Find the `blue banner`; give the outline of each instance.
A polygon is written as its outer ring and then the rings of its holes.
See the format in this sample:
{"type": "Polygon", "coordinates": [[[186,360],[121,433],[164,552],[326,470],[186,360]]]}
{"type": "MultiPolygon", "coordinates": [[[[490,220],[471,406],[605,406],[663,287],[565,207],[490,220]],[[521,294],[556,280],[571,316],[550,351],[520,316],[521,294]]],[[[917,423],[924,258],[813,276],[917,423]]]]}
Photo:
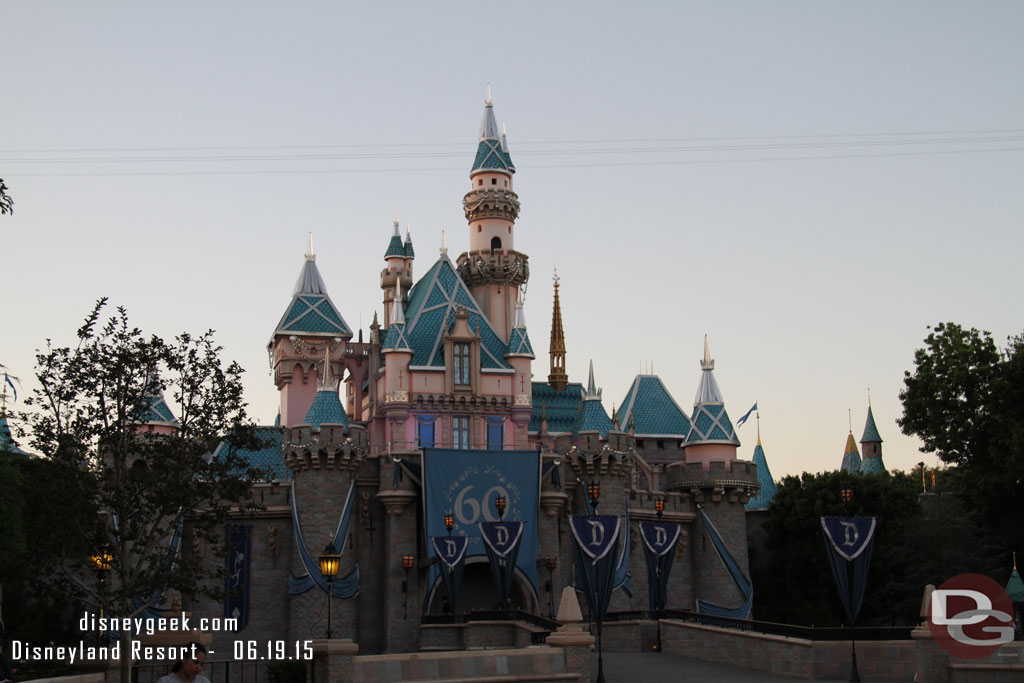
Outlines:
{"type": "Polygon", "coordinates": [[[237,619],[238,631],[247,625],[249,617],[251,563],[252,525],[228,525],[225,530],[227,551],[225,563],[225,597],[223,617],[237,619]]]}
{"type": "Polygon", "coordinates": [[[501,607],[507,606],[510,595],[514,568],[520,541],[525,527],[524,522],[506,522],[483,522],[479,523],[480,532],[486,548],[493,579],[499,594],[501,607]]]}
{"type": "Polygon", "coordinates": [[[468,539],[464,536],[449,537],[431,537],[431,546],[435,554],[440,560],[443,566],[440,572],[445,593],[447,599],[446,612],[454,612],[460,590],[468,539]]]}
{"type": "MultiPolygon", "coordinates": [[[[451,513],[454,519],[453,535],[467,536],[468,542],[466,557],[485,556],[486,552],[478,526],[480,522],[498,522],[499,518],[493,502],[497,496],[505,496],[506,502],[505,520],[524,522],[515,565],[536,593],[539,513],[540,456],[537,450],[474,450],[425,448],[423,458],[423,500],[426,537],[447,536],[443,515],[451,513]]],[[[435,556],[434,548],[428,545],[428,556],[435,556]]]]}
{"type": "Polygon", "coordinates": [[[592,618],[597,624],[600,637],[601,625],[607,612],[615,576],[621,523],[618,517],[602,515],[590,515],[586,516],[570,516],[570,529],[574,542],[576,562],[583,585],[577,587],[583,591],[592,618]]]}
{"type": "Polygon", "coordinates": [[[866,588],[876,526],[876,519],[872,517],[822,517],[821,521],[827,548],[829,562],[843,608],[851,624],[855,623],[862,606],[866,588]]]}
{"type": "Polygon", "coordinates": [[[872,517],[822,517],[821,521],[825,535],[835,552],[848,561],[854,560],[870,546],[875,531],[876,519],[872,517]]]}
{"type": "Polygon", "coordinates": [[[681,534],[681,526],[675,523],[658,522],[639,522],[639,528],[647,567],[649,600],[649,610],[661,610],[667,608],[667,586],[674,558],[674,551],[681,534]]]}

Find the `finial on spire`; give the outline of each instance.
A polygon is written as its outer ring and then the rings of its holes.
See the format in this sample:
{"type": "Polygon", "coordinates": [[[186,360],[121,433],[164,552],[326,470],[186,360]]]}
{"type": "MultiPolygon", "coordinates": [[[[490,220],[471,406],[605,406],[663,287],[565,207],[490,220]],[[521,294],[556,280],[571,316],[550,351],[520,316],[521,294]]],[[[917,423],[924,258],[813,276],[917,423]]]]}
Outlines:
{"type": "Polygon", "coordinates": [[[871,406],[871,401],[870,390],[870,386],[868,386],[867,389],[867,394],[869,409],[871,406]]]}
{"type": "Polygon", "coordinates": [[[852,433],[852,409],[848,408],[848,417],[849,431],[851,435],[852,433]]]}
{"type": "Polygon", "coordinates": [[[399,217],[397,209],[396,209],[393,222],[394,230],[393,235],[398,236],[399,234],[399,228],[400,224],[399,217]]]}
{"type": "Polygon", "coordinates": [[[304,258],[308,261],[315,261],[315,253],[313,245],[312,231],[308,232],[308,244],[307,251],[304,258]]]}
{"type": "Polygon", "coordinates": [[[406,240],[407,242],[411,240],[411,227],[410,223],[407,222],[406,231],[406,240]]]}
{"type": "Polygon", "coordinates": [[[710,355],[708,335],[706,333],[704,341],[704,356],[701,365],[702,370],[714,370],[714,362],[710,355]]]}
{"type": "Polygon", "coordinates": [[[491,86],[488,80],[486,87],[486,93],[485,106],[493,106],[493,101],[491,93],[491,86]]]}
{"type": "Polygon", "coordinates": [[[759,422],[759,411],[754,415],[756,415],[757,425],[757,446],[762,446],[761,442],[759,422]]]}
{"type": "Polygon", "coordinates": [[[446,231],[442,230],[442,237],[440,251],[441,255],[447,255],[448,251],[446,243],[445,232],[446,231]]]}
{"type": "Polygon", "coordinates": [[[319,383],[321,389],[330,388],[332,382],[330,362],[330,349],[329,345],[325,345],[324,354],[325,352],[324,363],[324,368],[322,377],[319,383]]]}
{"type": "Polygon", "coordinates": [[[525,329],[526,327],[525,317],[523,305],[524,306],[522,290],[519,290],[517,297],[517,301],[514,320],[514,328],[519,329],[525,329]]]}
{"type": "Polygon", "coordinates": [[[395,295],[393,303],[392,317],[391,324],[405,324],[404,313],[404,308],[402,303],[401,282],[401,278],[396,278],[396,284],[395,295]]]}

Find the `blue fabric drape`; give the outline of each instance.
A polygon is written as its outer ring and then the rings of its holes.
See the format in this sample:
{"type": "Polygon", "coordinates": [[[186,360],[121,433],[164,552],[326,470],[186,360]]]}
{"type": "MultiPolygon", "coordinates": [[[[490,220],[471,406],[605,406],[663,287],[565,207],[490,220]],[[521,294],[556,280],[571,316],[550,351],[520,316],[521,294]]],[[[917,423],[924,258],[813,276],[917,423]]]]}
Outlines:
{"type": "Polygon", "coordinates": [[[503,607],[508,605],[517,556],[524,526],[522,522],[480,522],[479,527],[488,558],[492,576],[499,594],[499,604],[503,607]]]}
{"type": "MultiPolygon", "coordinates": [[[[328,584],[320,571],[318,564],[309,553],[303,537],[298,517],[296,492],[293,486],[291,498],[291,512],[297,547],[306,573],[298,576],[289,575],[289,595],[297,595],[307,592],[315,586],[326,592],[328,584]]],[[[343,554],[354,501],[354,480],[350,485],[336,531],[332,540],[336,549],[343,554]]],[[[337,598],[350,599],[359,593],[359,570],[358,565],[347,576],[332,582],[332,595],[337,598]]]]}
{"type": "Polygon", "coordinates": [[[468,542],[468,538],[463,536],[455,537],[432,537],[431,541],[436,557],[438,558],[442,583],[451,610],[454,614],[461,584],[468,542]]]}
{"type": "Polygon", "coordinates": [[[618,517],[589,515],[589,516],[570,516],[570,530],[573,536],[576,562],[577,574],[581,581],[581,585],[592,619],[600,626],[606,615],[611,596],[617,563],[617,554],[620,531],[620,521],[618,517]],[[605,532],[600,545],[589,543],[586,538],[587,529],[585,524],[600,523],[605,532]]]}
{"type": "MultiPolygon", "coordinates": [[[[746,619],[750,617],[753,599],[753,590],[751,581],[745,576],[726,546],[718,531],[705,512],[701,509],[701,517],[708,535],[740,594],[743,598],[743,602],[739,607],[729,608],[700,600],[696,601],[698,612],[719,616],[746,619]]],[[[744,544],[747,539],[743,539],[744,544]]]]}
{"type": "Polygon", "coordinates": [[[650,610],[661,610],[667,608],[667,586],[681,529],[678,524],[657,522],[658,523],[640,522],[639,527],[647,569],[650,610]]]}
{"type": "Polygon", "coordinates": [[[863,604],[872,553],[876,518],[822,518],[822,525],[830,567],[832,571],[842,605],[851,625],[855,623],[863,604]],[[836,530],[844,523],[850,525],[858,531],[856,542],[843,544],[836,536],[836,530]],[[854,546],[849,549],[842,545],[854,546]]]}
{"type": "Polygon", "coordinates": [[[613,589],[622,589],[630,598],[632,597],[631,576],[629,572],[630,536],[629,499],[628,494],[625,494],[624,499],[625,520],[623,530],[624,538],[620,546],[619,556],[613,584],[613,589]]]}

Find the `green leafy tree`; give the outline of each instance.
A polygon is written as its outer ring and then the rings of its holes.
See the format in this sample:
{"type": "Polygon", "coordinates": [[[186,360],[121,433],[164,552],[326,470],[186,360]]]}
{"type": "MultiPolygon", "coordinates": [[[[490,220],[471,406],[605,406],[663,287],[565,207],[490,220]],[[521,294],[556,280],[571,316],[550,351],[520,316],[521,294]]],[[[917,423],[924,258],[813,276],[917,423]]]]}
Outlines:
{"type": "Polygon", "coordinates": [[[924,452],[934,452],[943,462],[952,465],[949,482],[963,497],[965,510],[976,511],[981,525],[999,535],[1007,546],[1020,549],[1024,543],[1024,528],[1019,523],[1018,502],[1024,493],[1024,336],[1012,337],[1003,351],[997,347],[990,334],[951,323],[940,323],[929,332],[924,346],[915,351],[915,371],[905,373],[904,388],[900,393],[904,414],[897,420],[903,432],[921,438],[924,452]]]}
{"type": "Polygon", "coordinates": [[[7,214],[13,214],[13,200],[7,193],[8,188],[2,178],[0,178],[0,215],[7,214]]]}
{"type": "MultiPolygon", "coordinates": [[[[50,579],[50,587],[97,611],[122,618],[137,615],[169,587],[187,596],[212,593],[212,583],[197,558],[188,553],[171,553],[169,544],[180,524],[215,551],[223,537],[215,532],[225,521],[230,511],[257,507],[251,496],[252,484],[267,474],[248,467],[238,454],[238,447],[254,447],[252,427],[246,415],[241,382],[242,369],[234,362],[224,366],[210,331],[198,337],[183,333],[169,342],[130,326],[123,307],[101,322],[106,299],[100,300],[78,331],[76,347],[48,347],[36,355],[38,388],[26,403],[33,409],[22,417],[31,428],[32,443],[53,465],[53,484],[67,494],[53,501],[65,523],[43,544],[49,563],[36,558],[39,581],[50,579]],[[164,392],[178,409],[178,428],[170,435],[152,427],[154,397],[164,392]],[[90,556],[102,550],[110,555],[109,570],[94,573],[90,556]],[[215,458],[210,456],[222,439],[226,442],[215,458]]],[[[128,682],[130,659],[122,655],[122,681],[128,682]]],[[[122,652],[128,651],[128,633],[122,629],[122,652]]]]}

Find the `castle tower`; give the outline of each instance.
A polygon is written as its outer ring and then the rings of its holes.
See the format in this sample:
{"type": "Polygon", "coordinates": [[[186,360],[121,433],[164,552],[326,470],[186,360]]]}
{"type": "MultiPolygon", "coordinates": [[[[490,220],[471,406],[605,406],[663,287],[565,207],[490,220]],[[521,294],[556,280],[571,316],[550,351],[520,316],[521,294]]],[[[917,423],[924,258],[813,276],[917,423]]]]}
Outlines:
{"type": "Polygon", "coordinates": [[[498,335],[505,341],[512,327],[517,288],[529,278],[528,256],[514,250],[514,225],[519,213],[519,200],[513,188],[514,166],[511,161],[505,134],[499,134],[488,86],[477,152],[470,174],[471,189],[463,198],[464,213],[469,224],[469,251],[460,255],[457,260],[458,271],[498,335]]]}
{"type": "Polygon", "coordinates": [[[848,436],[842,460],[841,469],[843,471],[856,474],[861,472],[861,460],[856,443],[851,430],[848,436]]]}
{"type": "Polygon", "coordinates": [[[413,439],[408,434],[406,424],[409,414],[409,407],[411,380],[409,365],[414,353],[406,336],[406,326],[400,281],[397,281],[392,304],[391,321],[381,345],[381,353],[384,357],[385,397],[387,424],[386,442],[396,449],[402,450],[414,447],[413,439]]]}
{"type": "Polygon", "coordinates": [[[412,285],[412,265],[414,256],[409,225],[407,225],[406,238],[404,243],[400,234],[398,219],[396,215],[393,225],[393,232],[384,256],[386,267],[381,273],[380,284],[384,294],[384,330],[390,326],[393,308],[392,304],[396,290],[396,283],[401,282],[401,291],[405,292],[403,305],[408,303],[407,294],[412,285]]]}
{"type": "Polygon", "coordinates": [[[866,422],[863,434],[861,439],[862,453],[861,472],[865,474],[885,472],[886,470],[882,458],[882,441],[875,424],[869,397],[869,402],[866,422]]]}
{"type": "Polygon", "coordinates": [[[139,425],[139,431],[142,432],[163,435],[171,435],[179,430],[180,424],[165,400],[159,381],[153,372],[147,378],[146,401],[150,405],[144,417],[144,424],[139,425]]]}
{"type": "Polygon", "coordinates": [[[267,345],[275,382],[281,397],[281,425],[286,428],[299,424],[307,414],[317,392],[318,366],[322,365],[325,350],[328,351],[333,374],[340,375],[344,364],[346,347],[353,335],[350,329],[328,296],[326,287],[316,265],[311,234],[300,275],[293,290],[292,298],[267,345]]]}
{"type": "Polygon", "coordinates": [[[560,308],[559,293],[559,278],[556,272],[554,276],[554,298],[549,352],[551,357],[550,364],[550,372],[548,378],[549,386],[558,391],[564,391],[568,382],[568,378],[565,367],[566,348],[560,308]]]}
{"type": "Polygon", "coordinates": [[[708,338],[705,334],[704,347],[704,356],[701,362],[702,373],[695,399],[693,412],[691,416],[692,428],[686,440],[685,454],[687,463],[700,462],[707,471],[712,461],[722,461],[729,462],[736,459],[736,451],[740,443],[724,406],[724,400],[713,374],[714,362],[710,355],[708,338]]]}
{"type": "Polygon", "coordinates": [[[512,331],[509,337],[508,350],[504,358],[513,368],[515,372],[513,379],[513,399],[511,411],[511,420],[513,424],[515,447],[521,449],[528,448],[528,427],[532,411],[532,375],[531,368],[535,355],[527,333],[522,294],[520,293],[517,302],[512,331]]]}
{"type": "Polygon", "coordinates": [[[613,430],[618,431],[613,426],[611,418],[607,415],[602,402],[602,390],[597,387],[595,382],[593,360],[590,360],[588,385],[583,398],[578,432],[597,431],[601,437],[607,437],[609,431],[613,430]]]}

